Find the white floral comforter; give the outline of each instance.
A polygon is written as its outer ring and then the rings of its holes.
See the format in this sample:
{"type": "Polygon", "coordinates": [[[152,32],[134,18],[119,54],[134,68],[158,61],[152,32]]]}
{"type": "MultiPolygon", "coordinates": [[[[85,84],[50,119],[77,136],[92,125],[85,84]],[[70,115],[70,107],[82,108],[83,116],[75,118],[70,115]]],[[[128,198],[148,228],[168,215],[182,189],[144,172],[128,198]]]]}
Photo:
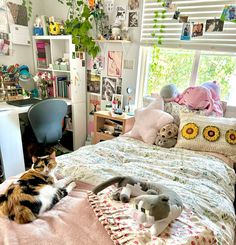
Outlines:
{"type": "MultiPolygon", "coordinates": [[[[174,230],[169,229],[169,234],[166,234],[166,243],[160,240],[160,243],[156,242],[154,244],[220,244],[233,244],[234,235],[235,217],[232,201],[234,200],[234,186],[236,178],[234,171],[220,160],[212,156],[205,155],[197,152],[181,149],[172,148],[170,149],[161,148],[155,145],[151,146],[139,141],[125,137],[119,137],[113,140],[102,142],[96,145],[87,146],[69,154],[58,157],[58,170],[61,175],[66,176],[73,176],[82,181],[96,185],[101,182],[113,176],[120,175],[133,175],[149,181],[158,181],[163,184],[174,190],[181,196],[186,209],[193,213],[195,218],[191,220],[192,228],[189,224],[189,230],[182,236],[180,227],[174,230]],[[181,240],[171,240],[171,232],[178,233],[179,228],[181,240]],[[215,239],[208,239],[207,230],[214,235],[215,239]],[[196,233],[194,226],[199,227],[205,227],[201,231],[196,233]]],[[[186,222],[182,221],[185,226],[189,222],[186,217],[186,222]]]]}

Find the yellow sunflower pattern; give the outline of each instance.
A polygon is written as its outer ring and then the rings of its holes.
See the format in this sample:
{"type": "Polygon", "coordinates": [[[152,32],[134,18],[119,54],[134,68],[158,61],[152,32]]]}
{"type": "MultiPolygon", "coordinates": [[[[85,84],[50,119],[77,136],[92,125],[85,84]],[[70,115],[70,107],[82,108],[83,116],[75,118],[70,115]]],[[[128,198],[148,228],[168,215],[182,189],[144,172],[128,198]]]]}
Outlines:
{"type": "Polygon", "coordinates": [[[186,124],[182,127],[181,132],[182,136],[186,139],[190,140],[196,138],[199,132],[199,130],[198,126],[194,123],[190,123],[186,124]]]}
{"type": "Polygon", "coordinates": [[[218,127],[214,126],[208,126],[203,129],[203,133],[202,133],[204,138],[209,141],[212,142],[214,142],[218,140],[220,136],[220,131],[218,127]]]}
{"type": "Polygon", "coordinates": [[[232,129],[231,129],[227,131],[225,135],[225,139],[227,143],[228,142],[230,144],[231,144],[235,145],[236,143],[236,130],[232,129]]]}

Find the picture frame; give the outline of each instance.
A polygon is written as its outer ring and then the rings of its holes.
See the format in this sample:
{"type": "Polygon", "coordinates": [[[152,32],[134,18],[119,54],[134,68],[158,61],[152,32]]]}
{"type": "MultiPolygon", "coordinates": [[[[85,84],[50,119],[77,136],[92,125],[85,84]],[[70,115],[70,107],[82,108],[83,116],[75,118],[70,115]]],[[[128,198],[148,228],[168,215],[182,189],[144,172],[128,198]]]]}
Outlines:
{"type": "Polygon", "coordinates": [[[112,103],[113,109],[121,109],[122,111],[123,107],[123,95],[119,94],[113,94],[112,99],[112,103]]]}
{"type": "Polygon", "coordinates": [[[121,77],[122,73],[122,64],[123,52],[121,51],[108,51],[108,60],[107,71],[107,75],[113,77],[121,77]]]}
{"type": "Polygon", "coordinates": [[[116,94],[116,87],[117,79],[115,78],[106,77],[102,77],[102,100],[111,101],[112,101],[112,98],[113,94],[116,94]]]}

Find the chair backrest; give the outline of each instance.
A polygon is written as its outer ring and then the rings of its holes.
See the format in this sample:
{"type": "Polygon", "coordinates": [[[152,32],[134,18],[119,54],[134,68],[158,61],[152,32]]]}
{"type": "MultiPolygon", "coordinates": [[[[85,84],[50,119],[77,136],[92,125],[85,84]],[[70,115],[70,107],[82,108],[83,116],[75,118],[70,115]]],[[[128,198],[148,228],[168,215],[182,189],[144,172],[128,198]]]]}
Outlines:
{"type": "Polygon", "coordinates": [[[28,111],[28,118],[38,143],[46,144],[50,144],[58,142],[61,139],[62,135],[62,121],[65,116],[67,112],[67,104],[64,100],[58,99],[47,99],[39,102],[31,106],[28,111]]]}

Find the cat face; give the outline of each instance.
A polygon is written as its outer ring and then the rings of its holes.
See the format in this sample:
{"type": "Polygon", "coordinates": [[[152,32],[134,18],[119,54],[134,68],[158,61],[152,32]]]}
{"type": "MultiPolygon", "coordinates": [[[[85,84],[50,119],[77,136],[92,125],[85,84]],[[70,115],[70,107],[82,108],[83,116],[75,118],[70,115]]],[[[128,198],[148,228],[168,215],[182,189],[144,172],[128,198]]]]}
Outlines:
{"type": "Polygon", "coordinates": [[[54,150],[50,155],[46,155],[41,157],[33,156],[32,159],[33,162],[32,167],[33,170],[40,173],[45,175],[49,175],[51,171],[55,168],[57,164],[55,159],[56,155],[54,150]]]}

